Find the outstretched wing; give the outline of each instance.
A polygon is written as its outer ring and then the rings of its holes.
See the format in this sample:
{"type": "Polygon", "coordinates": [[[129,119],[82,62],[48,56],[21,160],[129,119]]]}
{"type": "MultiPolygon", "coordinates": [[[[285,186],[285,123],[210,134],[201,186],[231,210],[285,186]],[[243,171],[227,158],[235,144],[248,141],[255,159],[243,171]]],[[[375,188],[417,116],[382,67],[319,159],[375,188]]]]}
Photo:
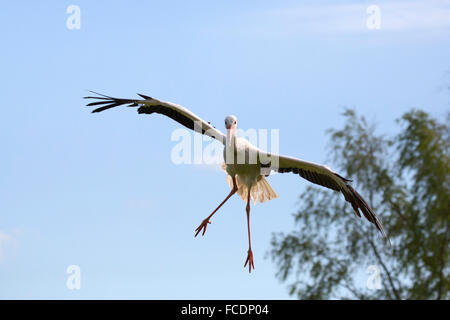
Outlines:
{"type": "Polygon", "coordinates": [[[128,105],[128,107],[138,107],[138,113],[149,114],[156,113],[164,115],[174,120],[188,128],[209,136],[225,144],[226,139],[225,135],[209,123],[199,117],[187,109],[179,105],[169,102],[162,101],[142,94],[138,94],[142,99],[130,99],[116,98],[90,91],[99,96],[88,96],[83,98],[88,99],[93,99],[97,100],[86,105],[88,106],[101,106],[92,111],[94,113],[103,111],[115,107],[123,105],[128,105]]]}
{"type": "Polygon", "coordinates": [[[366,219],[373,223],[381,233],[385,239],[388,239],[381,222],[372,209],[363,198],[350,184],[351,180],[347,179],[343,177],[326,166],[320,165],[314,163],[301,160],[296,158],[284,156],[271,155],[267,154],[266,159],[271,158],[270,170],[273,170],[282,173],[292,172],[311,182],[325,187],[343,193],[345,200],[351,204],[357,216],[361,217],[360,211],[362,212],[366,219]],[[273,160],[278,160],[278,165],[273,166],[276,161],[273,160]]]}

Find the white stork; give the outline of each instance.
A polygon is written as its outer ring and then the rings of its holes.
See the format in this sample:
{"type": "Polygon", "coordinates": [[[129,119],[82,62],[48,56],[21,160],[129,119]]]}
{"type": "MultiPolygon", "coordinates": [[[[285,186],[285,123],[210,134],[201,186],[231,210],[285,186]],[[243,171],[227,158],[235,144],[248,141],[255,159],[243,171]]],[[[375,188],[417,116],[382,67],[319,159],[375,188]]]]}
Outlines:
{"type": "Polygon", "coordinates": [[[225,117],[226,136],[210,124],[182,106],[169,102],[162,101],[142,94],[137,94],[143,99],[125,99],[112,97],[90,91],[99,96],[88,96],[84,99],[96,99],[97,101],[87,104],[87,106],[101,106],[91,112],[95,113],[126,104],[131,107],[138,107],[138,113],[148,114],[157,113],[164,115],[192,130],[196,129],[196,125],[200,124],[201,133],[216,139],[224,144],[224,161],[223,168],[227,174],[227,180],[232,190],[227,196],[211,214],[202,221],[195,231],[195,238],[200,232],[204,235],[211,218],[228,199],[237,192],[246,203],[249,247],[244,267],[248,265],[250,273],[254,266],[253,255],[251,247],[250,222],[250,200],[262,202],[277,198],[276,194],[265,178],[272,170],[281,173],[292,172],[311,182],[342,193],[346,201],[350,203],[356,215],[361,218],[361,211],[366,219],[375,225],[385,239],[388,239],[381,222],[367,203],[350,184],[351,180],[344,178],[326,166],[321,165],[290,157],[271,154],[257,148],[245,139],[236,136],[237,118],[232,115],[225,117]],[[251,161],[251,154],[256,154],[256,161],[251,161]],[[260,159],[266,159],[265,163],[260,159]]]}

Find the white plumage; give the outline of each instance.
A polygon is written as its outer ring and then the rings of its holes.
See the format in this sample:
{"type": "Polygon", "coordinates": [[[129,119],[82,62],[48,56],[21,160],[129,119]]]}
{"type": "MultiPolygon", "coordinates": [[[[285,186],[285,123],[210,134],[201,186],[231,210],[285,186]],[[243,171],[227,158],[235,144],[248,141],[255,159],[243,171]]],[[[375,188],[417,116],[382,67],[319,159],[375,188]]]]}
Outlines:
{"type": "MultiPolygon", "coordinates": [[[[279,197],[277,194],[272,188],[264,176],[261,175],[256,179],[256,183],[252,186],[251,191],[251,198],[254,204],[258,202],[262,203],[279,197]]],[[[248,188],[246,183],[242,179],[240,175],[238,175],[236,181],[237,181],[238,189],[237,193],[243,201],[246,201],[248,193],[248,188]]],[[[230,188],[233,188],[232,176],[228,174],[225,163],[223,163],[222,168],[227,174],[226,179],[227,183],[229,184],[230,188]]]]}

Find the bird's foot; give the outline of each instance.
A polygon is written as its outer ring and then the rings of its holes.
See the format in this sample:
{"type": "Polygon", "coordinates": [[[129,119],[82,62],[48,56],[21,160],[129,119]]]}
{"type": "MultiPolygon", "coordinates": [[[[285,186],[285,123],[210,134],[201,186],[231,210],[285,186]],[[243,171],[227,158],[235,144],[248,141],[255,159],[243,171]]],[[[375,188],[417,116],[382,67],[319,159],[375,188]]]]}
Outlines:
{"type": "Polygon", "coordinates": [[[203,229],[202,236],[205,234],[207,227],[207,225],[211,223],[209,220],[209,218],[207,218],[202,221],[202,223],[198,226],[200,227],[197,227],[195,231],[196,231],[195,237],[197,237],[197,236],[203,229]]]}
{"type": "Polygon", "coordinates": [[[249,273],[251,272],[252,268],[255,269],[254,264],[253,258],[253,254],[251,249],[248,250],[248,255],[245,263],[244,268],[248,265],[247,264],[249,265],[249,273]]]}

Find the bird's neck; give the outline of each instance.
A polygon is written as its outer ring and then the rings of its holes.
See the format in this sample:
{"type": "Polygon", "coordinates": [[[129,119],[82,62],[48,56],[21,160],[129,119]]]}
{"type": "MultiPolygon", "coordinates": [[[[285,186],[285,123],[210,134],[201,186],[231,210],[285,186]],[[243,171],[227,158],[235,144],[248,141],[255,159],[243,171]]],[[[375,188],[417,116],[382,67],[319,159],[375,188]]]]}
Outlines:
{"type": "Polygon", "coordinates": [[[229,147],[233,146],[235,143],[236,135],[235,128],[231,129],[227,132],[226,142],[226,146],[229,147]]]}

